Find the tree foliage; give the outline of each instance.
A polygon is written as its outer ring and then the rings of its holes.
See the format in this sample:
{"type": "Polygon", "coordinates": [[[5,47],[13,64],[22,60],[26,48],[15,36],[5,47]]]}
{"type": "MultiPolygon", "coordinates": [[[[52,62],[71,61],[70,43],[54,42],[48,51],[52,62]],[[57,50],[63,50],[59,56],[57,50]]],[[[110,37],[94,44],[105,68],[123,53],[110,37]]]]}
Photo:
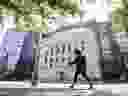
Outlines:
{"type": "Polygon", "coordinates": [[[118,8],[112,12],[112,28],[113,32],[128,32],[128,0],[121,0],[123,7],[122,8],[118,8]]]}
{"type": "Polygon", "coordinates": [[[50,16],[79,16],[80,10],[80,0],[0,0],[0,13],[3,17],[4,15],[11,16],[16,16],[16,30],[21,32],[22,31],[42,32],[47,32],[48,18],[50,16]]]}

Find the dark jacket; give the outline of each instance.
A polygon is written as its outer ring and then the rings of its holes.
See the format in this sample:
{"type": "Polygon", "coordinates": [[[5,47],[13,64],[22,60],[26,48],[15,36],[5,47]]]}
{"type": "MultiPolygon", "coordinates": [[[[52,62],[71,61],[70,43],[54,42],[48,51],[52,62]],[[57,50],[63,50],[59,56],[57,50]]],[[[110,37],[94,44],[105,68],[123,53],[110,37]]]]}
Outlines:
{"type": "Polygon", "coordinates": [[[86,72],[86,57],[84,56],[80,56],[76,57],[74,61],[68,63],[71,64],[76,64],[76,72],[86,72]]]}

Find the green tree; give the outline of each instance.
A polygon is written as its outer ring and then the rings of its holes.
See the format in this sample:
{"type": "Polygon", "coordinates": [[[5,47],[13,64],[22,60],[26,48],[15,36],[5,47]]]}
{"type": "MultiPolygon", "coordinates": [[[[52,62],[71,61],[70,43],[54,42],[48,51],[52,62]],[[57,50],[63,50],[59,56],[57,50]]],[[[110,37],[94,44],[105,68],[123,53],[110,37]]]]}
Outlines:
{"type": "Polygon", "coordinates": [[[113,32],[128,32],[128,0],[121,0],[122,2],[123,7],[122,8],[118,8],[114,11],[112,13],[112,28],[113,32]]]}
{"type": "Polygon", "coordinates": [[[122,12],[121,9],[118,9],[112,12],[112,32],[124,32],[125,30],[124,26],[123,25],[123,21],[122,17],[123,19],[122,15],[123,16],[121,12],[122,12]]]}
{"type": "Polygon", "coordinates": [[[123,6],[124,6],[122,10],[122,17],[124,18],[122,18],[124,29],[125,27],[125,32],[128,32],[128,0],[122,0],[123,6]]]}
{"type": "Polygon", "coordinates": [[[16,30],[19,31],[24,31],[41,32],[47,32],[48,28],[47,26],[48,24],[48,17],[51,16],[79,16],[80,12],[80,0],[0,0],[0,15],[5,16],[3,15],[10,16],[16,16],[16,30]]]}

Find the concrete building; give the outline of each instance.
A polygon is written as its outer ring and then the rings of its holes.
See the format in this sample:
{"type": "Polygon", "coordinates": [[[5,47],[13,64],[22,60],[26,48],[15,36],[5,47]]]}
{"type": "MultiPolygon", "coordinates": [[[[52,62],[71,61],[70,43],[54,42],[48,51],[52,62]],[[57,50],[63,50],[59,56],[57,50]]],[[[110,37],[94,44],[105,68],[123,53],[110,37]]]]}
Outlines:
{"type": "Polygon", "coordinates": [[[72,52],[74,48],[79,48],[83,50],[83,55],[87,55],[87,73],[90,77],[94,78],[95,77],[101,78],[101,74],[100,70],[99,61],[101,57],[102,55],[103,57],[103,50],[100,48],[103,46],[102,43],[103,36],[106,24],[109,18],[108,17],[108,13],[112,13],[110,11],[110,2],[108,3],[104,2],[93,2],[86,0],[81,0],[81,10],[80,21],[78,17],[78,19],[70,19],[66,21],[64,18],[59,19],[60,22],[61,20],[61,24],[59,23],[53,22],[53,26],[51,23],[52,28],[48,28],[50,29],[48,34],[51,34],[53,35],[49,38],[45,38],[47,39],[40,40],[40,49],[39,70],[39,77],[41,81],[49,80],[53,79],[54,80],[58,80],[59,78],[58,73],[60,73],[64,72],[63,76],[65,81],[68,80],[72,80],[75,66],[72,68],[67,66],[68,61],[72,59],[73,59],[72,52]],[[97,19],[100,18],[102,17],[93,12],[97,10],[100,12],[104,12],[102,11],[105,10],[104,15],[103,14],[102,18],[106,18],[101,20],[97,19]],[[83,6],[88,5],[86,8],[83,6]],[[69,22],[71,21],[74,21],[74,23],[69,22]],[[103,3],[105,4],[103,8],[103,5],[102,7],[103,3]],[[58,25],[57,27],[54,25],[58,25]],[[52,78],[51,79],[47,79],[50,78],[52,78]],[[65,50],[64,52],[62,51],[65,50]],[[94,6],[95,4],[95,8],[94,6]],[[50,32],[51,29],[51,33],[50,32]],[[58,51],[58,55],[57,53],[58,51]]]}
{"type": "Polygon", "coordinates": [[[117,43],[120,48],[120,54],[118,55],[119,57],[120,62],[124,63],[128,69],[128,40],[127,33],[125,32],[119,32],[117,33],[113,33],[113,38],[117,43]]]}
{"type": "Polygon", "coordinates": [[[101,29],[102,24],[96,24],[95,19],[92,20],[85,23],[81,23],[73,24],[67,26],[63,26],[57,29],[55,34],[51,37],[46,39],[40,40],[40,55],[39,72],[40,80],[51,80],[47,78],[50,78],[54,80],[58,80],[59,79],[57,75],[60,75],[57,73],[65,71],[64,72],[64,80],[72,80],[74,69],[74,67],[72,71],[72,68],[66,65],[72,59],[73,49],[76,48],[83,50],[83,55],[86,55],[87,57],[87,74],[91,77],[92,75],[92,79],[94,77],[100,77],[99,60],[100,56],[99,52],[99,48],[97,38],[97,33],[101,31],[102,30],[103,32],[103,29],[101,29]],[[64,49],[64,53],[63,51],[64,49]]]}

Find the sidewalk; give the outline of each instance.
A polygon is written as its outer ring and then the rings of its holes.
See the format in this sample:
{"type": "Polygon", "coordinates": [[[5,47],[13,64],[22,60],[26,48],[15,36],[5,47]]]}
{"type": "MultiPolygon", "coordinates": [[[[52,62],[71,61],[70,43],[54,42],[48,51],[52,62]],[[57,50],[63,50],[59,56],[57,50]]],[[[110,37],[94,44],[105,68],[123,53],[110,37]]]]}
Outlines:
{"type": "Polygon", "coordinates": [[[7,82],[9,81],[0,81],[0,88],[31,88],[31,82],[27,81],[29,82],[25,81],[27,82],[24,82],[11,81],[7,82]]]}
{"type": "MultiPolygon", "coordinates": [[[[104,80],[106,81],[98,80],[97,81],[95,80],[93,81],[92,82],[92,83],[97,84],[115,84],[119,83],[123,84],[128,83],[128,80],[104,80]]],[[[48,80],[50,81],[40,81],[40,83],[58,83],[56,84],[61,83],[71,84],[73,82],[71,80],[69,81],[58,80],[56,81],[50,80],[52,81],[48,80]]],[[[78,80],[78,83],[84,84],[88,84],[89,83],[85,80],[78,80]]]]}
{"type": "Polygon", "coordinates": [[[67,93],[71,95],[69,95],[65,94],[68,96],[72,96],[74,94],[85,94],[83,95],[78,95],[81,96],[127,96],[128,92],[127,90],[128,88],[128,84],[120,84],[122,83],[114,84],[102,84],[96,85],[95,83],[94,88],[95,89],[89,90],[86,89],[89,87],[88,84],[80,84],[79,86],[79,84],[74,87],[79,90],[74,90],[68,87],[71,85],[67,84],[57,83],[59,84],[53,83],[48,84],[44,83],[41,83],[41,84],[37,86],[34,88],[33,89],[33,90],[37,90],[38,87],[44,95],[45,93],[45,96],[66,96],[61,94],[63,94],[67,93]],[[87,95],[89,94],[94,94],[92,95],[87,95]],[[84,91],[83,89],[84,87],[85,89],[84,91]],[[82,88],[82,89],[81,91],[80,88],[82,88]],[[59,94],[60,94],[62,95],[57,95],[59,94]],[[54,95],[55,93],[56,95],[54,95]],[[98,95],[99,94],[101,95],[98,95]]]}
{"type": "Polygon", "coordinates": [[[26,83],[20,82],[16,83],[18,82],[10,82],[12,83],[6,82],[0,82],[0,88],[10,89],[14,89],[15,88],[21,90],[23,92],[22,90],[27,88],[28,90],[29,95],[24,95],[27,96],[40,96],[41,93],[42,95],[43,96],[66,96],[64,95],[68,96],[72,96],[74,93],[74,95],[85,96],[127,96],[128,92],[127,89],[128,91],[128,83],[125,83],[121,84],[123,83],[109,84],[111,83],[103,84],[94,84],[94,89],[90,90],[86,90],[89,87],[88,84],[79,84],[79,83],[74,87],[79,90],[74,90],[70,88],[69,89],[70,83],[66,84],[62,83],[51,83],[47,82],[38,84],[39,85],[32,87],[27,81],[26,83]],[[8,85],[14,85],[12,86],[8,87],[10,86],[8,85]],[[6,87],[2,87],[4,86],[6,85],[6,87]],[[81,88],[83,89],[81,90],[80,90],[81,88]],[[85,87],[85,90],[82,90],[84,89],[85,87]],[[111,95],[106,95],[109,94],[111,95]],[[40,95],[37,95],[38,94],[40,95]],[[79,95],[80,94],[82,95],[79,95]]]}
{"type": "MultiPolygon", "coordinates": [[[[128,83],[118,83],[120,82],[116,83],[111,83],[107,82],[109,83],[97,82],[93,82],[94,86],[94,88],[99,89],[105,89],[103,88],[112,89],[116,89],[125,88],[123,89],[128,88],[128,83]]],[[[73,83],[69,82],[63,82],[65,83],[59,82],[43,82],[45,83],[41,83],[35,86],[35,88],[49,88],[47,89],[54,88],[69,88],[69,86],[73,83]]],[[[75,85],[76,88],[80,88],[80,87],[82,88],[86,88],[86,90],[89,86],[88,82],[80,82],[79,84],[79,82],[75,85]]]]}

